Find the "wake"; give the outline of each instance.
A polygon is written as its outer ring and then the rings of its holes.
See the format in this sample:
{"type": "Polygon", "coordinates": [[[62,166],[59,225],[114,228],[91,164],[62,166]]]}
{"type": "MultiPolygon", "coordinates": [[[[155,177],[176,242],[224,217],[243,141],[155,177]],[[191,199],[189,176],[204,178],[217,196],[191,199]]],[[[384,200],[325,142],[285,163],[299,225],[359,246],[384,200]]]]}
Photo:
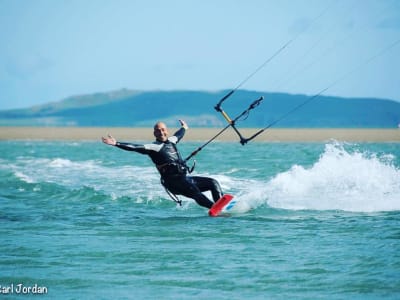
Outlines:
{"type": "MultiPolygon", "coordinates": [[[[224,191],[231,193],[235,196],[237,203],[231,212],[242,213],[263,206],[281,209],[296,210],[339,210],[357,212],[400,211],[400,169],[394,165],[395,157],[390,154],[379,155],[375,153],[363,152],[339,143],[328,143],[317,161],[308,167],[294,165],[288,170],[277,174],[271,178],[263,179],[250,179],[234,177],[230,174],[223,175],[205,174],[218,180],[224,191]]],[[[2,165],[11,171],[16,178],[29,184],[52,183],[62,186],[70,190],[89,188],[107,195],[113,200],[123,197],[128,197],[139,203],[152,201],[157,202],[170,200],[160,183],[158,174],[153,166],[110,165],[104,162],[95,160],[75,161],[63,158],[47,158],[19,157],[16,161],[2,165]]],[[[181,197],[184,203],[184,210],[195,205],[193,200],[181,197]]],[[[260,175],[264,166],[260,165],[260,175]]],[[[267,160],[264,165],[269,165],[267,160]]]]}
{"type": "Polygon", "coordinates": [[[361,152],[357,150],[346,150],[343,144],[333,143],[326,146],[318,161],[308,168],[298,165],[294,165],[287,171],[278,174],[268,181],[255,182],[244,192],[238,195],[238,199],[241,204],[236,208],[236,212],[244,212],[262,205],[267,205],[274,208],[294,210],[339,210],[357,212],[400,211],[400,171],[394,164],[394,155],[380,155],[373,153],[361,152]]]}

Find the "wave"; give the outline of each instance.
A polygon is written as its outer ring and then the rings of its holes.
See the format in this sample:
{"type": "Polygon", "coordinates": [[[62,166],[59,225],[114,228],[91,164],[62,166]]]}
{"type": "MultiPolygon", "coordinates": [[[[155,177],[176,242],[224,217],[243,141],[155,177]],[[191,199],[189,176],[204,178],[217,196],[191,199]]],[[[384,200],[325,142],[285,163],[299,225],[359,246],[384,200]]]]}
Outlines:
{"type": "Polygon", "coordinates": [[[83,188],[90,188],[94,190],[108,195],[113,199],[126,196],[135,198],[139,202],[143,201],[143,196],[147,199],[152,199],[161,196],[162,192],[159,188],[155,189],[154,186],[159,183],[158,175],[153,167],[119,166],[109,166],[103,165],[101,161],[92,160],[84,161],[72,161],[68,159],[60,158],[49,159],[47,158],[28,158],[20,157],[15,164],[11,164],[10,168],[13,172],[15,177],[27,183],[53,183],[67,188],[73,190],[83,188]]]}
{"type": "Polygon", "coordinates": [[[394,156],[390,154],[379,155],[375,153],[363,152],[356,149],[346,149],[345,144],[331,143],[326,145],[324,151],[316,162],[309,167],[294,165],[287,171],[278,174],[268,181],[255,183],[240,199],[243,207],[238,208],[239,212],[265,204],[274,208],[294,210],[339,210],[355,212],[366,212],[395,211],[400,210],[400,171],[394,164],[394,156]]]}
{"type": "MultiPolygon", "coordinates": [[[[264,166],[260,163],[259,170],[259,178],[239,178],[234,176],[234,172],[228,171],[224,174],[199,174],[213,177],[219,181],[224,191],[232,193],[236,196],[237,204],[233,212],[243,213],[255,208],[263,207],[292,210],[338,210],[359,212],[395,211],[400,209],[400,170],[394,164],[395,157],[390,154],[379,154],[358,150],[357,146],[341,144],[333,142],[326,145],[322,153],[315,162],[311,162],[309,166],[294,165],[286,171],[280,172],[269,178],[262,180],[264,166]]],[[[112,162],[105,162],[98,160],[73,161],[65,158],[51,158],[19,157],[11,163],[3,164],[2,169],[7,168],[20,180],[29,184],[42,183],[49,183],[58,185],[71,190],[88,188],[105,195],[113,200],[123,197],[128,197],[139,203],[151,201],[169,200],[168,196],[161,185],[157,171],[153,166],[118,165],[112,162]]],[[[185,203],[184,209],[194,201],[181,197],[185,203]]]]}

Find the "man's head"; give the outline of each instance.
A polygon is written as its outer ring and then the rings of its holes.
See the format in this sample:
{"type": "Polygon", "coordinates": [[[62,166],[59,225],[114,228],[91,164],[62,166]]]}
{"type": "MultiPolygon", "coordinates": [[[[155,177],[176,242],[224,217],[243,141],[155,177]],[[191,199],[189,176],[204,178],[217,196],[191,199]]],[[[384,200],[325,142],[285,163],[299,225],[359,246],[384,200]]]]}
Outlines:
{"type": "Polygon", "coordinates": [[[153,132],[156,139],[157,140],[161,142],[163,142],[167,141],[168,137],[168,130],[166,125],[162,122],[157,122],[154,126],[154,132],[153,132]]]}

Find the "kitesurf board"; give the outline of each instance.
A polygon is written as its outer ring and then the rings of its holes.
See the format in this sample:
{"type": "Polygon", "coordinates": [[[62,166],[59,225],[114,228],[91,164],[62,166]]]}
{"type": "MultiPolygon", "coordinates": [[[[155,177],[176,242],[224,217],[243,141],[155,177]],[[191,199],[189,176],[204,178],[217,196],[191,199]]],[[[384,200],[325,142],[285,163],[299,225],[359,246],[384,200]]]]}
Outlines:
{"type": "Polygon", "coordinates": [[[234,205],[236,202],[237,201],[233,200],[233,196],[229,194],[225,194],[218,200],[214,204],[210,209],[209,212],[209,216],[214,217],[218,216],[221,212],[226,212],[230,210],[234,205]]]}

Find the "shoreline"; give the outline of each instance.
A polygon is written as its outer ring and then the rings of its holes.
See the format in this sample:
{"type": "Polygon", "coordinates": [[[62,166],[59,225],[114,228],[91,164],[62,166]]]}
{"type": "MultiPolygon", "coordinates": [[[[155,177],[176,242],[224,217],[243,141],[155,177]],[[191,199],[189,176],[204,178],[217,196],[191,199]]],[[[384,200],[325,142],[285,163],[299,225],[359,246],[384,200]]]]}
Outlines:
{"type": "MultiPolygon", "coordinates": [[[[6,127],[2,126],[0,133],[0,140],[94,140],[100,140],[102,136],[110,134],[120,141],[154,141],[152,128],[99,127],[6,127]]],[[[256,137],[252,142],[316,142],[327,141],[332,139],[340,141],[355,142],[400,142],[400,129],[375,129],[317,128],[301,128],[297,129],[279,128],[273,128],[265,131],[256,137]]],[[[222,128],[189,128],[185,136],[185,141],[207,141],[216,135],[222,128]]],[[[216,139],[216,141],[239,142],[239,138],[233,130],[229,128],[216,139]]],[[[239,130],[244,137],[249,137],[261,129],[244,128],[239,130]]],[[[169,128],[170,135],[178,128],[169,128]]]]}

